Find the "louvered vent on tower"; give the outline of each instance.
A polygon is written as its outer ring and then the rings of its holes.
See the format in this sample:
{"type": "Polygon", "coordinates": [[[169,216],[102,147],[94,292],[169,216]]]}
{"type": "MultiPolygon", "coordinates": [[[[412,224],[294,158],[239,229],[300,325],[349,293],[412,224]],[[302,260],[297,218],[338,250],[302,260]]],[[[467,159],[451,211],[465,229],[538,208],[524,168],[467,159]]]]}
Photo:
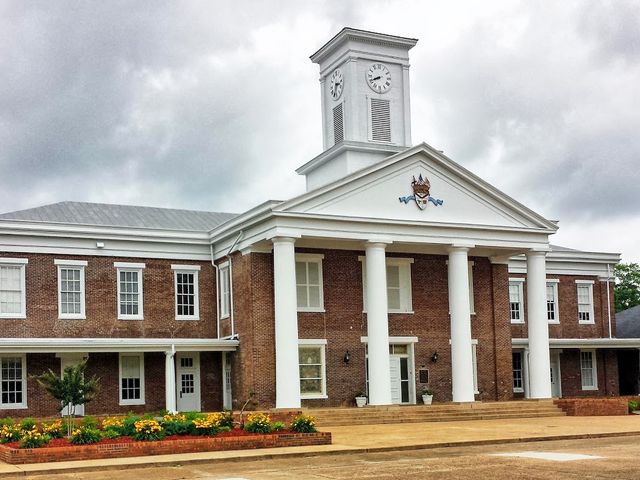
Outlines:
{"type": "Polygon", "coordinates": [[[390,117],[390,101],[371,98],[371,114],[372,136],[372,140],[390,142],[391,140],[390,117]]]}
{"type": "Polygon", "coordinates": [[[343,112],[343,107],[342,102],[333,108],[333,114],[334,136],[334,144],[336,144],[343,141],[344,137],[343,112]]]}

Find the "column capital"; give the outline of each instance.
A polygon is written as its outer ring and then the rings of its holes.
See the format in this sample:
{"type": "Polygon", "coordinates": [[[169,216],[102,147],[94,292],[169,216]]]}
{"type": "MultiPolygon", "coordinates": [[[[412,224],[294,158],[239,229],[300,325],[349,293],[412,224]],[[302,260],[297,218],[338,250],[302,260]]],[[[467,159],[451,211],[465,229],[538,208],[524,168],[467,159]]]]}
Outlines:
{"type": "Polygon", "coordinates": [[[451,245],[447,248],[448,253],[452,253],[461,252],[467,253],[470,249],[474,247],[476,245],[470,244],[460,244],[456,243],[451,245]]]}
{"type": "Polygon", "coordinates": [[[175,356],[176,352],[174,351],[166,351],[164,352],[166,356],[167,357],[171,357],[175,356]]]}
{"type": "Polygon", "coordinates": [[[549,252],[549,250],[545,250],[533,249],[526,252],[526,257],[533,257],[546,256],[549,252]]]}
{"type": "Polygon", "coordinates": [[[379,248],[386,249],[387,246],[392,243],[391,241],[385,242],[387,241],[380,241],[376,240],[374,241],[369,241],[365,242],[364,247],[365,245],[365,249],[370,248],[379,248]]]}
{"type": "Polygon", "coordinates": [[[272,243],[275,244],[285,244],[289,243],[294,245],[297,239],[297,238],[293,236],[276,236],[271,238],[272,243]]]}

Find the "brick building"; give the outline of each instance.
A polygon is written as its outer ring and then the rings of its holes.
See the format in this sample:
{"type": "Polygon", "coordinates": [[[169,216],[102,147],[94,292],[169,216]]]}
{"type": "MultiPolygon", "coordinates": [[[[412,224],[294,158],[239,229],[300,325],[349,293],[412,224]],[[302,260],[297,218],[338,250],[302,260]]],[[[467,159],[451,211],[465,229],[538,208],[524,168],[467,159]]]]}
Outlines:
{"type": "Polygon", "coordinates": [[[618,394],[617,350],[640,345],[633,339],[616,339],[611,270],[620,255],[577,251],[551,245],[549,238],[559,227],[503,193],[425,143],[411,146],[408,53],[417,40],[345,28],[310,58],[320,66],[324,152],[297,169],[306,178],[307,192],[287,201],[269,201],[239,215],[128,206],[65,202],[0,215],[0,326],[1,390],[0,415],[50,415],[58,409],[28,376],[88,359],[88,372],[102,377],[102,389],[96,400],[85,406],[86,413],[168,410],[215,410],[239,407],[251,396],[260,407],[338,406],[352,404],[356,392],[365,390],[372,405],[415,403],[424,387],[434,389],[436,400],[466,401],[618,394]]]}

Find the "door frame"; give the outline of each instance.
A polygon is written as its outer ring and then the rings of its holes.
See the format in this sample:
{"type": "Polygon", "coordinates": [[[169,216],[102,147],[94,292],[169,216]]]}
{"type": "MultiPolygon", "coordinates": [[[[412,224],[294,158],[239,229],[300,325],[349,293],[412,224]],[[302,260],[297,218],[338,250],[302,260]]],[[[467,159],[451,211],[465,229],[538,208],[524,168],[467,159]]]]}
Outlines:
{"type": "Polygon", "coordinates": [[[227,385],[227,370],[231,376],[231,368],[232,366],[230,358],[229,358],[231,354],[228,352],[221,352],[222,356],[222,381],[223,403],[223,409],[228,410],[232,410],[232,383],[231,378],[227,385]]]}
{"type": "Polygon", "coordinates": [[[202,402],[201,399],[201,380],[200,357],[200,352],[176,352],[175,357],[176,387],[176,410],[181,411],[201,411],[202,402]],[[194,393],[196,397],[196,408],[193,410],[184,410],[180,408],[181,392],[181,388],[180,373],[183,369],[180,364],[180,359],[184,357],[192,357],[194,358],[194,365],[193,369],[194,373],[194,393]]]}
{"type": "MultiPolygon", "coordinates": [[[[553,349],[555,350],[550,350],[550,366],[554,371],[556,380],[558,396],[555,398],[562,398],[562,393],[561,370],[561,365],[560,356],[563,350],[557,350],[553,349]]],[[[553,396],[553,384],[552,387],[552,398],[553,396]]]]}

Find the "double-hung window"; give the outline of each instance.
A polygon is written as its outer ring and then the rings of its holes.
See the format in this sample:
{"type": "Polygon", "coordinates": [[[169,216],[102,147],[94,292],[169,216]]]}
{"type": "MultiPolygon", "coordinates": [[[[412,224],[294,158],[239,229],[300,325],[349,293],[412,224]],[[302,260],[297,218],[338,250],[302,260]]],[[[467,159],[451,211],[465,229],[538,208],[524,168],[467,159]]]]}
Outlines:
{"type": "Polygon", "coordinates": [[[299,358],[300,390],[302,398],[327,398],[326,391],[326,363],[325,354],[326,340],[300,339],[298,348],[299,358]]]}
{"type": "Polygon", "coordinates": [[[137,263],[115,262],[114,265],[117,270],[117,287],[118,309],[118,319],[127,320],[143,320],[143,271],[145,267],[145,263],[137,263]]]}
{"type": "Polygon", "coordinates": [[[547,316],[549,324],[559,324],[559,315],[558,292],[558,286],[559,280],[553,280],[549,279],[551,280],[547,280],[546,288],[547,302],[547,316]]]}
{"type": "MultiPolygon", "coordinates": [[[[411,265],[414,261],[413,258],[386,258],[386,265],[387,295],[388,309],[388,313],[413,313],[412,308],[411,269],[411,265]]],[[[362,264],[363,286],[363,309],[366,313],[367,291],[366,285],[367,279],[366,264],[365,257],[359,257],[362,264]]]]}
{"type": "Polygon", "coordinates": [[[582,386],[582,390],[597,390],[597,375],[596,356],[594,350],[581,350],[580,353],[581,382],[582,386]]]}
{"type": "Polygon", "coordinates": [[[220,265],[218,271],[218,288],[219,308],[220,318],[226,318],[230,316],[230,273],[229,262],[220,265]]]}
{"type": "Polygon", "coordinates": [[[319,254],[296,254],[296,277],[297,307],[298,311],[324,312],[322,261],[325,255],[319,254]]]}
{"type": "Polygon", "coordinates": [[[174,272],[175,306],[176,320],[199,320],[199,304],[198,279],[200,266],[194,265],[172,265],[171,267],[174,272]]]}
{"type": "Polygon", "coordinates": [[[578,322],[581,324],[595,324],[593,301],[593,281],[585,280],[576,280],[577,292],[578,318],[578,322]]]}
{"type": "Polygon", "coordinates": [[[25,268],[29,260],[20,258],[0,258],[0,318],[26,318],[26,299],[25,268]]]}
{"type": "Polygon", "coordinates": [[[140,353],[121,353],[119,360],[120,394],[120,405],[137,405],[145,403],[144,388],[144,354],[140,353]]]}
{"type": "Polygon", "coordinates": [[[5,356],[0,357],[0,408],[5,409],[27,408],[26,397],[26,358],[24,354],[10,354],[5,356]]]}
{"type": "Polygon", "coordinates": [[[510,319],[511,323],[515,324],[524,323],[524,298],[523,287],[524,279],[512,278],[509,281],[509,299],[510,319]]]}
{"type": "Polygon", "coordinates": [[[60,319],[86,319],[85,304],[85,269],[87,265],[87,261],[70,260],[56,260],[54,262],[58,270],[58,313],[60,319]]]}

